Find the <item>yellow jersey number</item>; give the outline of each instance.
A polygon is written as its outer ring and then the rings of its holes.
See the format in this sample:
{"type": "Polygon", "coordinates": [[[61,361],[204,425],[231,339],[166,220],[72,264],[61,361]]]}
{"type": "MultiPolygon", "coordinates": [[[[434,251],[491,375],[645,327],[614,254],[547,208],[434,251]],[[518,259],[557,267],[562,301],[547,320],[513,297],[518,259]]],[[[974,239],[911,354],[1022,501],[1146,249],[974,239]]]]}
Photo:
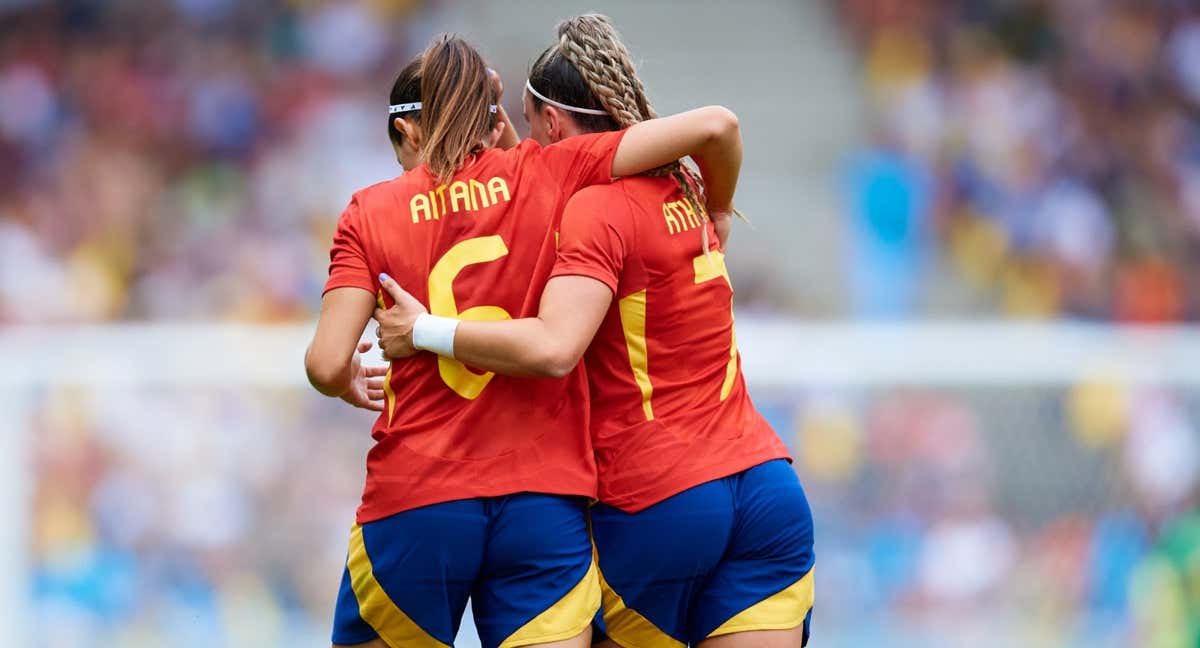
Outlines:
{"type": "MultiPolygon", "coordinates": [[[[620,299],[618,303],[620,318],[634,379],[641,393],[643,411],[647,421],[655,419],[651,402],[653,389],[649,376],[647,345],[645,336],[646,320],[646,291],[642,290],[620,299]]],[[[724,254],[720,252],[698,255],[692,260],[696,286],[722,277],[732,287],[724,259],[724,254]]],[[[720,400],[724,401],[730,394],[737,376],[738,354],[736,343],[736,334],[731,326],[730,355],[720,393],[720,400]]],[[[732,300],[730,306],[732,316],[732,300]]]]}
{"type": "MultiPolygon", "coordinates": [[[[508,250],[500,235],[465,239],[456,244],[441,257],[431,270],[428,281],[431,314],[468,320],[496,320],[511,319],[510,313],[499,307],[487,305],[473,307],[463,311],[458,310],[453,290],[453,281],[466,266],[494,261],[508,254],[508,250]]],[[[474,400],[494,377],[494,372],[474,373],[462,363],[454,359],[438,356],[439,373],[445,385],[464,398],[474,400]]],[[[395,395],[391,385],[392,369],[390,366],[384,380],[384,387],[389,425],[394,415],[395,405],[395,395]]],[[[382,291],[377,296],[378,307],[385,308],[382,291]]]]}
{"type": "MultiPolygon", "coordinates": [[[[469,265],[494,261],[507,255],[509,251],[499,234],[468,239],[458,242],[439,259],[430,272],[428,286],[430,312],[434,315],[465,320],[500,320],[511,319],[510,313],[497,306],[487,305],[472,307],[459,312],[454,295],[453,283],[458,274],[469,265]]],[[[475,373],[455,359],[438,356],[439,375],[447,386],[465,399],[476,399],[494,376],[493,372],[475,373]]]]}

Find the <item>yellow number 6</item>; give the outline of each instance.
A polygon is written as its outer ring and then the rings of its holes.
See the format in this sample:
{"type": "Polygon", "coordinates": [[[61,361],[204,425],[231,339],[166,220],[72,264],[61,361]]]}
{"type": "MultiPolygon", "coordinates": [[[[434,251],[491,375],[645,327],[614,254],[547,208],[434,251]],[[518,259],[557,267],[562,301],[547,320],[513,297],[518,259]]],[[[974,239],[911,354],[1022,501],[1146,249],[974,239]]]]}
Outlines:
{"type": "MultiPolygon", "coordinates": [[[[508,249],[499,235],[468,239],[458,242],[435,264],[429,275],[428,284],[431,314],[468,320],[498,320],[511,319],[510,314],[500,307],[487,305],[474,307],[459,312],[454,295],[453,281],[466,266],[494,261],[508,255],[508,249]]],[[[462,363],[454,359],[438,356],[439,374],[448,387],[464,398],[475,400],[495,375],[491,372],[475,374],[462,363]]]]}

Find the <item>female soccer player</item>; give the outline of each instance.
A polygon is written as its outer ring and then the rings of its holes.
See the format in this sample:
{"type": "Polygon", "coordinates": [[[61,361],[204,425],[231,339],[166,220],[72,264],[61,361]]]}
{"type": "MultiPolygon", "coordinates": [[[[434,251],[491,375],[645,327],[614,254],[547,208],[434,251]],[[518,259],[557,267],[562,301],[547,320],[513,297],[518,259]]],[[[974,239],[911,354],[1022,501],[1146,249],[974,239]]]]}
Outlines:
{"type": "MultiPolygon", "coordinates": [[[[366,489],[358,512],[335,616],[333,640],[336,645],[449,646],[470,595],[483,646],[586,646],[600,597],[582,500],[596,495],[595,467],[586,426],[586,386],[580,372],[562,379],[523,380],[476,371],[455,360],[431,356],[392,366],[384,383],[385,409],[372,430],[376,443],[368,455],[366,489]]],[[[497,97],[479,53],[459,38],[441,37],[422,55],[420,128],[404,132],[420,151],[421,164],[398,178],[357,192],[339,221],[317,329],[305,359],[310,382],[323,394],[338,396],[351,385],[355,345],[377,302],[385,305],[377,277],[387,272],[414,286],[438,314],[497,320],[532,315],[553,263],[557,222],[568,195],[582,187],[653,168],[688,154],[700,160],[710,183],[729,184],[735,175],[741,140],[734,115],[721,107],[701,109],[616,132],[587,136],[544,148],[531,140],[505,152],[491,147],[505,129],[490,109],[497,97]]]]}
{"type": "MultiPolygon", "coordinates": [[[[385,357],[398,359],[423,348],[477,367],[517,376],[559,376],[571,370],[585,353],[592,400],[591,432],[599,469],[600,503],[590,511],[604,594],[604,618],[608,636],[620,646],[800,646],[806,642],[813,597],[812,568],[814,562],[811,513],[784,447],[747,397],[733,330],[732,293],[717,232],[688,177],[676,167],[669,177],[638,177],[582,190],[571,199],[564,214],[557,262],[544,292],[537,317],[501,322],[473,322],[424,314],[424,307],[389,279],[383,285],[398,304],[389,311],[377,311],[385,357]]],[[[606,19],[586,15],[560,26],[560,41],[536,61],[526,88],[525,111],[537,139],[569,142],[576,134],[631,125],[653,116],[628,55],[606,19]]],[[[734,182],[707,182],[707,212],[729,218],[734,182]]]]}
{"type": "MultiPolygon", "coordinates": [[[[420,74],[422,57],[418,56],[402,69],[393,84],[389,97],[387,132],[398,162],[404,170],[411,170],[420,165],[420,147],[421,81],[420,74]]],[[[516,146],[520,141],[499,99],[503,92],[502,82],[496,71],[488,69],[488,73],[497,98],[497,119],[506,124],[495,146],[506,150],[516,146]]]]}

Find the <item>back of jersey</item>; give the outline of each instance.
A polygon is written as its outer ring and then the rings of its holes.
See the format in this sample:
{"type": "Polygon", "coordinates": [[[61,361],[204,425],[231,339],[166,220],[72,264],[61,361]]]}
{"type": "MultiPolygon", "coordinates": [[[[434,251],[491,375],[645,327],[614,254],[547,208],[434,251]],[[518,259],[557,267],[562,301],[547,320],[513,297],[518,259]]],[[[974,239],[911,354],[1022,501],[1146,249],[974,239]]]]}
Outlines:
{"type": "Polygon", "coordinates": [[[744,470],[766,460],[788,456],[786,449],[751,402],[742,376],[733,325],[732,288],[714,228],[687,200],[671,178],[633,177],[606,186],[586,188],[571,199],[563,218],[561,246],[553,276],[582,275],[602,281],[614,292],[613,302],[585,357],[592,398],[592,433],[600,474],[600,500],[632,513],[692,486],[744,470]],[[704,249],[705,231],[710,248],[704,249]]]}
{"type": "MultiPolygon", "coordinates": [[[[439,184],[424,165],[397,179],[358,191],[341,219],[331,255],[329,289],[349,286],[372,291],[384,306],[391,306],[378,283],[379,273],[388,273],[436,315],[472,320],[491,320],[536,316],[537,302],[554,260],[556,231],[566,197],[582,186],[608,181],[620,132],[573,138],[545,149],[530,140],[509,151],[489,150],[472,159],[447,183],[439,184]]],[[[372,430],[377,443],[369,453],[367,485],[358,517],[360,524],[414,507],[462,498],[504,495],[522,491],[595,496],[596,473],[587,431],[588,403],[581,369],[562,379],[513,378],[479,370],[452,359],[424,353],[393,364],[387,378],[385,410],[372,430]]]]}

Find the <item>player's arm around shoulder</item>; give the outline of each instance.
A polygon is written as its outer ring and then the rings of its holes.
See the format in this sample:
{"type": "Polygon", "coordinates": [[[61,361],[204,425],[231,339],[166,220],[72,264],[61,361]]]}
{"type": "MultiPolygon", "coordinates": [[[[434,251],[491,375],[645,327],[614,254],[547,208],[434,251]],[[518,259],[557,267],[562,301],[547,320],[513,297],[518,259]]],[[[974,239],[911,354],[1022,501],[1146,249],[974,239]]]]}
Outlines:
{"type": "MultiPolygon", "coordinates": [[[[612,163],[612,176],[617,177],[638,174],[690,155],[701,167],[710,166],[718,173],[728,173],[731,168],[740,168],[742,143],[738,118],[733,112],[723,106],[708,106],[669,116],[645,121],[630,127],[618,147],[612,163]]],[[[736,183],[736,171],[732,182],[736,183]]]]}

